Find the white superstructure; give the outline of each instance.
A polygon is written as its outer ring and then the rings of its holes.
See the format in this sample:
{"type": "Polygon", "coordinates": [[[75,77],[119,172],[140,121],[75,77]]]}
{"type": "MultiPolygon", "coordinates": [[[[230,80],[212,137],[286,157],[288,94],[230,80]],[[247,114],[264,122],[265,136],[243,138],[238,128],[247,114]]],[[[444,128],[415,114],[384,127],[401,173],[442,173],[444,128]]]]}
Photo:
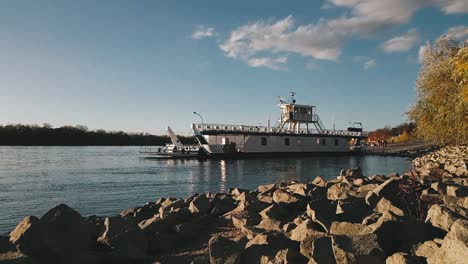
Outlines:
{"type": "Polygon", "coordinates": [[[281,110],[280,117],[277,123],[273,127],[218,124],[192,124],[192,128],[197,139],[200,145],[209,156],[244,156],[309,154],[324,153],[350,153],[350,145],[358,145],[361,139],[367,138],[367,133],[362,132],[362,128],[350,128],[347,130],[326,130],[315,111],[316,106],[295,104],[294,94],[292,91],[290,101],[286,102],[279,97],[279,106],[281,110]]]}

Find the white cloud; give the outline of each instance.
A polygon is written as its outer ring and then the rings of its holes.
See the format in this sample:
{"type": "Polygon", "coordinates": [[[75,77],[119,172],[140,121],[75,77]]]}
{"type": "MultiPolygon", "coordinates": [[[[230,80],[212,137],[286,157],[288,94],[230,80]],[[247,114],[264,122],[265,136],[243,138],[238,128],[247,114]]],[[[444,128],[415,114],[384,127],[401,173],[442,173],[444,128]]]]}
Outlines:
{"type": "Polygon", "coordinates": [[[201,39],[216,36],[217,34],[214,28],[212,27],[206,27],[202,25],[197,25],[199,26],[196,26],[194,31],[192,34],[192,39],[200,40],[201,39]]]}
{"type": "Polygon", "coordinates": [[[329,25],[337,31],[355,33],[364,36],[376,34],[390,27],[397,25],[401,25],[409,22],[414,13],[421,8],[433,6],[441,8],[446,14],[463,13],[468,13],[468,2],[465,0],[393,0],[389,1],[385,0],[328,0],[325,4],[328,8],[331,4],[336,7],[348,8],[351,9],[351,15],[342,17],[328,21],[329,25]]]}
{"type": "Polygon", "coordinates": [[[373,68],[377,67],[376,66],[376,62],[375,59],[371,59],[367,61],[363,64],[363,68],[366,70],[373,68]]]}
{"type": "Polygon", "coordinates": [[[311,24],[294,27],[294,22],[291,15],[281,20],[271,23],[267,23],[260,21],[242,26],[231,32],[229,39],[219,46],[225,52],[228,57],[245,59],[259,52],[269,51],[273,53],[286,52],[290,52],[299,54],[303,56],[326,60],[335,60],[339,57],[342,42],[342,38],[324,25],[320,23],[316,25],[311,24]]]}
{"type": "MultiPolygon", "coordinates": [[[[322,5],[322,9],[337,8],[344,8],[350,11],[349,14],[332,19],[320,19],[318,22],[296,26],[292,15],[276,21],[265,22],[261,20],[243,25],[230,32],[229,37],[219,46],[226,56],[244,61],[249,65],[260,65],[271,68],[266,61],[262,64],[249,62],[261,58],[271,61],[280,56],[286,57],[290,54],[296,54],[306,57],[323,60],[338,61],[345,41],[352,37],[358,36],[365,37],[379,34],[392,27],[408,23],[415,12],[422,8],[429,7],[439,8],[447,14],[458,13],[468,13],[467,0],[328,0],[322,5]]],[[[383,44],[382,49],[387,52],[399,52],[408,50],[419,42],[418,33],[414,30],[402,36],[391,39],[383,44]]]]}
{"type": "Polygon", "coordinates": [[[418,61],[421,65],[422,64],[424,59],[424,55],[426,51],[428,48],[428,43],[427,45],[423,45],[419,47],[418,56],[418,61]]]}
{"type": "Polygon", "coordinates": [[[464,0],[432,0],[438,5],[439,5],[446,14],[464,13],[468,13],[468,1],[464,0]]]}
{"type": "Polygon", "coordinates": [[[462,40],[466,39],[468,36],[468,26],[455,26],[457,27],[453,27],[449,28],[446,34],[447,35],[451,36],[457,39],[462,40]]]}
{"type": "Polygon", "coordinates": [[[224,51],[226,56],[246,61],[250,66],[257,65],[273,68],[269,67],[271,60],[259,62],[254,58],[259,53],[267,53],[271,54],[286,53],[295,53],[305,57],[311,57],[316,59],[336,61],[341,53],[341,48],[343,41],[343,36],[336,33],[323,23],[303,25],[295,27],[293,17],[289,16],[284,19],[269,23],[260,21],[242,26],[231,32],[229,37],[225,42],[220,45],[220,49],[224,51]],[[249,62],[252,58],[255,64],[249,62]]]}
{"type": "Polygon", "coordinates": [[[408,51],[409,50],[415,45],[419,42],[419,35],[416,29],[411,29],[405,34],[401,36],[395,37],[386,41],[381,45],[381,49],[385,52],[387,53],[400,52],[408,51]]]}
{"type": "Polygon", "coordinates": [[[286,70],[285,65],[287,62],[287,57],[281,56],[283,57],[271,58],[267,57],[249,58],[247,62],[249,66],[254,67],[266,67],[275,70],[286,70]]]}

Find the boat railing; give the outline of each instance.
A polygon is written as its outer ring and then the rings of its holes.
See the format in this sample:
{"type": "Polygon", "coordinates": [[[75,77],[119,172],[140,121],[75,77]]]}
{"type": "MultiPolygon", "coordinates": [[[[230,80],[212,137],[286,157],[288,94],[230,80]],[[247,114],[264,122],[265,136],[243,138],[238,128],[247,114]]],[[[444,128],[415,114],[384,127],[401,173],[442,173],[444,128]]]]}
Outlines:
{"type": "Polygon", "coordinates": [[[206,124],[192,124],[192,128],[196,131],[216,131],[223,132],[221,131],[232,132],[246,132],[269,133],[276,133],[299,134],[305,134],[328,135],[346,136],[353,137],[367,137],[368,132],[356,132],[344,130],[323,130],[319,131],[312,129],[308,129],[302,128],[298,130],[294,131],[284,128],[261,126],[232,125],[228,124],[217,124],[210,123],[206,124]]]}

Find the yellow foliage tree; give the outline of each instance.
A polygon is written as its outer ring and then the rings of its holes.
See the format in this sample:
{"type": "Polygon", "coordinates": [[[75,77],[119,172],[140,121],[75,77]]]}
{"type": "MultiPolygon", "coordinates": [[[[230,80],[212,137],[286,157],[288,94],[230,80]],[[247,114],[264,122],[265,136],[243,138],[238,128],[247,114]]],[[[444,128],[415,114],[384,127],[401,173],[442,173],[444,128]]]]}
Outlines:
{"type": "Polygon", "coordinates": [[[417,80],[417,99],[416,103],[408,113],[409,118],[416,122],[416,134],[426,140],[439,144],[468,144],[468,47],[450,37],[445,36],[438,39],[433,46],[427,45],[423,54],[422,63],[422,67],[417,80]]]}

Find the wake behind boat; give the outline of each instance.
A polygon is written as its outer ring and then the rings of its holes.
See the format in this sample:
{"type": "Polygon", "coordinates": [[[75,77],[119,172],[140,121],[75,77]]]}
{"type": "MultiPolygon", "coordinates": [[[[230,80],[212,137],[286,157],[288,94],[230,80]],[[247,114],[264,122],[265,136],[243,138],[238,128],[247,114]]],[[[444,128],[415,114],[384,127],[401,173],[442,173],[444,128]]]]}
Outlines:
{"type": "Polygon", "coordinates": [[[199,151],[200,149],[198,145],[186,145],[182,144],[171,128],[168,125],[167,129],[167,133],[171,140],[172,144],[166,144],[166,146],[146,146],[140,147],[139,153],[144,155],[145,157],[158,158],[166,158],[170,159],[185,158],[197,158],[199,155],[199,151]]]}

